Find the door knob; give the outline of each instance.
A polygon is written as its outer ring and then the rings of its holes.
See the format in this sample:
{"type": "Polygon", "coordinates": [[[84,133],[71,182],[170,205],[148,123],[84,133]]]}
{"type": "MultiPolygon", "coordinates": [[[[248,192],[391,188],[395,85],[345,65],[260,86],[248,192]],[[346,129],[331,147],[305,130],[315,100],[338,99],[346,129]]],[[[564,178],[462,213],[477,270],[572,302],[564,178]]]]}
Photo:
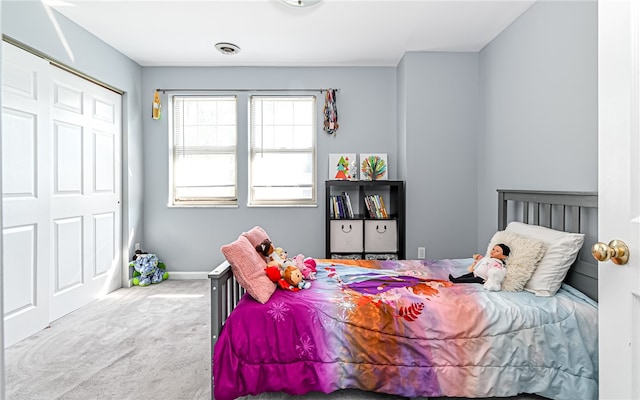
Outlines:
{"type": "Polygon", "coordinates": [[[629,247],[621,240],[612,240],[608,245],[599,241],[592,246],[592,254],[595,259],[602,262],[609,260],[618,265],[623,265],[627,263],[629,258],[629,247]]]}

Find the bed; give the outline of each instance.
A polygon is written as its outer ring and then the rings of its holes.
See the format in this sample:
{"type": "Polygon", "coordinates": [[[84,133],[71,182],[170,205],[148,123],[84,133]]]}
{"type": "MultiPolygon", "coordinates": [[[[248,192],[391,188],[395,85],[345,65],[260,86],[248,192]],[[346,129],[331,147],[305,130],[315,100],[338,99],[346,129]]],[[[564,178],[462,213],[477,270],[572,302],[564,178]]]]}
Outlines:
{"type": "MultiPolygon", "coordinates": [[[[531,393],[557,400],[598,399],[598,350],[597,267],[583,243],[594,243],[597,236],[597,197],[596,193],[498,190],[498,228],[487,248],[498,242],[506,242],[513,248],[507,263],[507,275],[500,291],[489,291],[481,284],[452,284],[447,276],[464,274],[472,259],[412,260],[317,260],[316,278],[309,289],[294,292],[276,289],[261,294],[251,284],[260,278],[258,269],[250,273],[240,269],[245,258],[223,251],[227,260],[211,271],[211,315],[212,399],[225,400],[267,392],[284,392],[295,395],[316,391],[328,393],[342,389],[357,389],[414,398],[436,396],[467,397],[501,397],[531,393]]],[[[244,237],[251,246],[250,234],[244,237]]]]}

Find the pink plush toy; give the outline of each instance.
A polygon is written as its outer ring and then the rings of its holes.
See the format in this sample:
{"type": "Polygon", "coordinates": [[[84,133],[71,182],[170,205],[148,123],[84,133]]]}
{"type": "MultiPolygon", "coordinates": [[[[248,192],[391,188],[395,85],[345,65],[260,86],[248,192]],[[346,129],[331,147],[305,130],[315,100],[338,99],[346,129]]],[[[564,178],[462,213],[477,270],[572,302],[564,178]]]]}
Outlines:
{"type": "Polygon", "coordinates": [[[315,280],[316,278],[317,267],[314,259],[309,257],[305,258],[302,254],[298,254],[294,259],[295,264],[302,273],[303,277],[307,280],[315,280]]]}

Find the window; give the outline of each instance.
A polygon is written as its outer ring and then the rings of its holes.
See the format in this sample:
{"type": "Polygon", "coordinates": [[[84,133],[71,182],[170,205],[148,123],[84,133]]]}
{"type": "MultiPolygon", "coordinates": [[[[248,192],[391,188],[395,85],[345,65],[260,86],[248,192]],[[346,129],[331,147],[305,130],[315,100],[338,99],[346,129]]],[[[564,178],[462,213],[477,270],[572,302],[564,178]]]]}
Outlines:
{"type": "Polygon", "coordinates": [[[170,205],[237,205],[237,101],[235,96],[182,96],[174,95],[172,99],[173,111],[172,115],[173,139],[171,144],[172,160],[170,164],[171,192],[170,205]]]}
{"type": "Polygon", "coordinates": [[[316,205],[316,100],[315,96],[250,96],[250,107],[249,205],[316,205]]]}

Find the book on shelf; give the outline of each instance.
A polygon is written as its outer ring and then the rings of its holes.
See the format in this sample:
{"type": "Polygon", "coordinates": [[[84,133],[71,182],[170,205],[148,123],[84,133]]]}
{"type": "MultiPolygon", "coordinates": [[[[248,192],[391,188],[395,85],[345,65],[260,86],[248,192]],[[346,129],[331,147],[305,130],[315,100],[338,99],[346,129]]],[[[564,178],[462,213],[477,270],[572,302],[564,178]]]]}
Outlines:
{"type": "MultiPolygon", "coordinates": [[[[336,219],[351,219],[355,217],[349,193],[343,192],[340,194],[330,195],[330,217],[336,219]]],[[[378,194],[373,194],[369,195],[365,195],[363,199],[366,210],[365,213],[368,218],[381,219],[388,219],[389,215],[386,208],[383,197],[378,194]]]]}
{"type": "Polygon", "coordinates": [[[384,201],[382,196],[379,196],[379,199],[382,216],[384,218],[388,218],[388,214],[385,206],[384,201]]]}
{"type": "Polygon", "coordinates": [[[373,207],[370,196],[368,196],[368,195],[364,197],[365,205],[367,209],[369,219],[370,218],[374,218],[374,212],[373,207]]]}
{"type": "Polygon", "coordinates": [[[332,196],[331,195],[331,200],[329,205],[329,209],[331,214],[331,218],[338,218],[338,211],[336,208],[336,202],[334,197],[332,196]]]}
{"type": "Polygon", "coordinates": [[[343,195],[345,200],[347,211],[347,216],[350,218],[354,218],[354,215],[352,206],[349,194],[347,192],[343,192],[343,195]]]}
{"type": "Polygon", "coordinates": [[[375,194],[370,195],[366,195],[364,199],[368,214],[370,218],[385,219],[389,217],[382,196],[375,194]]]}
{"type": "Polygon", "coordinates": [[[331,197],[330,214],[332,218],[337,219],[354,218],[353,208],[351,204],[350,197],[345,191],[341,195],[332,195],[331,197]]]}

